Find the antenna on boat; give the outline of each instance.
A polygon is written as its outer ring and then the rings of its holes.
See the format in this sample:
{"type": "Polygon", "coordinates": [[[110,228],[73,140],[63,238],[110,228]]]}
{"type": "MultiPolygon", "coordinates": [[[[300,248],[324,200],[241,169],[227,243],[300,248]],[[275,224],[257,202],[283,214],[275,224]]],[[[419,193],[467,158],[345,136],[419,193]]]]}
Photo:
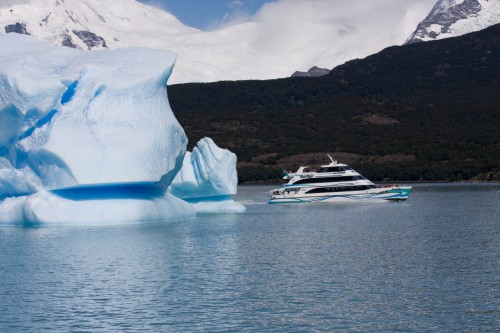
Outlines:
{"type": "Polygon", "coordinates": [[[336,164],[336,162],[328,153],[327,155],[332,162],[332,163],[336,164]]]}

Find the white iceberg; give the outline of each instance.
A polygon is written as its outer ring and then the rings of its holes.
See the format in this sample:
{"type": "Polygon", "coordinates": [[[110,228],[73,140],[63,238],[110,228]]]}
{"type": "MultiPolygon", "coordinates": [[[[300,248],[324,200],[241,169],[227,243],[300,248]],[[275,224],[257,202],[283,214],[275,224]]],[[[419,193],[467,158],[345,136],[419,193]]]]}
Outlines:
{"type": "Polygon", "coordinates": [[[31,223],[25,220],[24,215],[24,209],[27,197],[25,195],[20,197],[9,197],[4,199],[0,201],[0,225],[25,225],[31,223]]]}
{"type": "Polygon", "coordinates": [[[169,194],[154,191],[150,188],[124,190],[123,188],[105,189],[90,188],[86,190],[94,193],[87,193],[83,191],[71,191],[64,193],[57,191],[53,192],[43,191],[37,193],[26,198],[23,207],[22,215],[23,224],[40,225],[65,225],[69,222],[73,225],[98,225],[127,224],[141,222],[154,222],[181,219],[195,216],[195,211],[191,205],[169,194]],[[105,197],[101,196],[104,189],[105,197]]]}
{"type": "Polygon", "coordinates": [[[153,183],[164,177],[173,179],[182,161],[187,141],[183,130],[171,112],[166,93],[166,83],[175,62],[175,55],[167,51],[137,48],[121,49],[110,51],[87,52],[64,47],[52,47],[20,34],[8,34],[0,38],[0,83],[2,91],[0,98],[0,120],[11,119],[0,123],[0,149],[9,149],[9,158],[17,169],[28,165],[38,176],[47,189],[56,189],[86,185],[132,183],[153,183]]]}
{"type": "Polygon", "coordinates": [[[13,167],[9,160],[8,160],[0,156],[0,199],[7,197],[24,195],[36,192],[38,190],[43,188],[40,180],[28,166],[21,169],[17,169],[13,167]]]}
{"type": "Polygon", "coordinates": [[[181,169],[173,181],[169,189],[172,194],[189,202],[194,205],[198,213],[241,212],[245,211],[245,207],[231,199],[231,195],[236,194],[238,181],[236,169],[236,165],[237,159],[235,154],[226,149],[221,149],[209,138],[204,138],[199,141],[191,153],[187,152],[181,169]]]}
{"type": "MultiPolygon", "coordinates": [[[[7,33],[0,41],[0,223],[109,224],[187,218],[195,215],[194,207],[166,191],[182,165],[186,151],[187,139],[183,130],[170,109],[166,91],[166,84],[175,62],[175,55],[168,51],[139,48],[134,48],[89,52],[63,47],[48,46],[28,36],[7,33]]],[[[199,190],[186,183],[187,188],[177,187],[189,199],[189,193],[228,195],[236,189],[235,177],[225,181],[211,172],[211,183],[201,182],[203,187],[199,190]]],[[[221,156],[217,155],[220,166],[224,165],[226,174],[235,173],[233,160],[219,161],[221,156]]]]}

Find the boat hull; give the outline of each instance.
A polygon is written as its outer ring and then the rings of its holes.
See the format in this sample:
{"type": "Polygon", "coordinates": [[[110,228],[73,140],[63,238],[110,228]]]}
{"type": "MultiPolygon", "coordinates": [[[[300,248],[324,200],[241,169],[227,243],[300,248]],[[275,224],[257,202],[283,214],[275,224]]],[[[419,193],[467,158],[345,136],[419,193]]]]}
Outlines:
{"type": "Polygon", "coordinates": [[[408,186],[395,187],[382,188],[371,190],[355,192],[348,192],[326,193],[320,195],[294,194],[287,194],[273,195],[268,203],[271,204],[299,203],[316,202],[352,202],[375,201],[406,201],[411,193],[412,187],[408,186]]]}

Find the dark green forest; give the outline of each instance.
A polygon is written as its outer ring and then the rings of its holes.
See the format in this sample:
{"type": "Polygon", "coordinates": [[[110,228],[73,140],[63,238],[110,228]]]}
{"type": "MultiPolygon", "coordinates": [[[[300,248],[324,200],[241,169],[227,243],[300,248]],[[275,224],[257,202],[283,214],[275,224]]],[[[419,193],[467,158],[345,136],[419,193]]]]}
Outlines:
{"type": "Polygon", "coordinates": [[[261,81],[230,81],[213,83],[172,85],[168,89],[169,99],[174,113],[186,131],[192,148],[201,137],[209,136],[220,146],[237,153],[240,182],[265,182],[278,180],[283,169],[292,169],[304,164],[315,166],[328,162],[327,153],[351,165],[366,176],[376,181],[435,181],[500,180],[500,24],[481,31],[459,37],[437,41],[390,47],[368,58],[354,60],[337,67],[328,75],[317,78],[291,78],[261,81]]]}

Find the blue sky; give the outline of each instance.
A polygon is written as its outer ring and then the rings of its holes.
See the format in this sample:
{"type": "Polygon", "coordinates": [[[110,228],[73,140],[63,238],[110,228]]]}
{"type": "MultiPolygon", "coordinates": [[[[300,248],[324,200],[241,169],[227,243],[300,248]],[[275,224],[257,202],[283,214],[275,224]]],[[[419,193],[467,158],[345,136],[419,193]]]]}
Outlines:
{"type": "Polygon", "coordinates": [[[204,30],[210,29],[229,21],[239,18],[254,14],[264,4],[273,0],[139,0],[140,2],[158,7],[162,7],[175,16],[186,25],[198,28],[204,30]]]}

